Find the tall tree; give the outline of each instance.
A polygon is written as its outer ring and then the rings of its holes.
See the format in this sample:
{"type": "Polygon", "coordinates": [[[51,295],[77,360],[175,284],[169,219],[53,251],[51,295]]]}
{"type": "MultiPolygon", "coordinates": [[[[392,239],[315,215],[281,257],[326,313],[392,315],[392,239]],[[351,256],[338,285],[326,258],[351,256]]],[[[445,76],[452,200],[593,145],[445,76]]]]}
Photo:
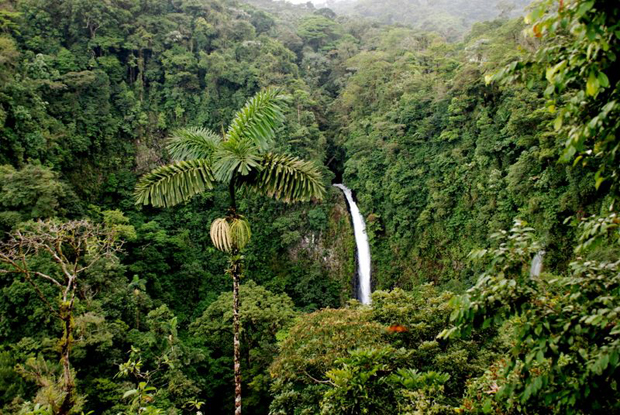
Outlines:
{"type": "Polygon", "coordinates": [[[48,309],[62,324],[63,334],[58,344],[63,372],[61,387],[62,395],[56,402],[50,402],[52,413],[60,415],[72,414],[75,404],[75,382],[70,363],[70,358],[73,342],[75,301],[80,277],[97,263],[105,259],[115,259],[114,255],[121,247],[113,230],[82,220],[64,223],[53,221],[40,221],[28,224],[24,230],[17,230],[4,241],[0,242],[0,273],[13,273],[22,274],[48,309]],[[55,289],[52,294],[42,288],[41,283],[52,284],[55,289]],[[53,266],[46,265],[42,259],[52,260],[53,266]]]}
{"type": "Polygon", "coordinates": [[[243,269],[243,249],[249,241],[251,234],[249,223],[237,210],[236,193],[239,188],[276,198],[288,203],[323,198],[325,191],[321,173],[313,163],[283,154],[277,154],[270,151],[274,141],[277,128],[283,120],[282,109],[284,98],[277,89],[266,89],[256,94],[234,117],[226,133],[221,135],[206,129],[198,128],[178,130],[168,141],[168,149],[175,162],[155,169],[140,180],[136,189],[137,204],[150,204],[157,207],[169,207],[187,200],[197,194],[213,188],[217,182],[227,185],[230,199],[230,205],[226,216],[215,220],[211,226],[211,238],[216,248],[228,254],[229,266],[226,272],[233,278],[233,330],[235,397],[235,415],[241,415],[241,395],[239,293],[239,284],[243,269]]]}

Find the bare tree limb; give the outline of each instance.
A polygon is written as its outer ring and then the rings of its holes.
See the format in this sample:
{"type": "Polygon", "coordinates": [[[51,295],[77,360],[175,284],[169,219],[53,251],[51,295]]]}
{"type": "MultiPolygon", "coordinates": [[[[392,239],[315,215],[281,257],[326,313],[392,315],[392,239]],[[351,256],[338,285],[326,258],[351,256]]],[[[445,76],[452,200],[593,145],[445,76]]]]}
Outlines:
{"type": "Polygon", "coordinates": [[[59,287],[63,287],[62,286],[57,280],[52,277],[45,274],[37,271],[33,271],[32,274],[33,274],[49,281],[59,287]]]}
{"type": "Polygon", "coordinates": [[[303,373],[313,381],[316,383],[323,384],[329,384],[333,386],[337,386],[330,380],[321,380],[317,379],[312,376],[306,371],[304,369],[303,373]]]}

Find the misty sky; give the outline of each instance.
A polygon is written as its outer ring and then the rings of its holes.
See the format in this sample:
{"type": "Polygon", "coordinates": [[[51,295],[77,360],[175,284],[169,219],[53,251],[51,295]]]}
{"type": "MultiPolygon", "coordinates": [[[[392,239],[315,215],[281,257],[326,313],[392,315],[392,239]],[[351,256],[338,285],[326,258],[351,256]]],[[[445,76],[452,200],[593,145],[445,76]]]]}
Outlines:
{"type": "MultiPolygon", "coordinates": [[[[297,4],[301,4],[306,3],[309,1],[307,0],[281,0],[283,1],[287,1],[291,3],[297,4]]],[[[310,0],[313,4],[318,5],[323,5],[327,3],[327,0],[310,0]]],[[[331,0],[331,2],[338,2],[343,0],[331,0]]]]}

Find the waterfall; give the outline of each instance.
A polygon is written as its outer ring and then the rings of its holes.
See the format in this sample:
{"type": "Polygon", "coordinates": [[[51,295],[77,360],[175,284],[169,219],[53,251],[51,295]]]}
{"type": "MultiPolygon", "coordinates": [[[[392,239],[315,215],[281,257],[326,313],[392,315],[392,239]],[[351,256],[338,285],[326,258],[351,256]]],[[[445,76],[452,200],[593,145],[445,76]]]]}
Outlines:
{"type": "Polygon", "coordinates": [[[542,271],[543,262],[543,258],[545,254],[545,250],[540,250],[535,256],[532,261],[530,271],[530,277],[539,277],[542,271]]]}
{"type": "Polygon", "coordinates": [[[358,268],[357,272],[359,287],[358,298],[364,304],[369,304],[371,300],[370,296],[371,290],[371,264],[370,249],[364,219],[360,212],[358,207],[353,198],[352,191],[342,184],[335,184],[334,186],[342,190],[348,202],[352,219],[357,249],[357,258],[358,268]]]}

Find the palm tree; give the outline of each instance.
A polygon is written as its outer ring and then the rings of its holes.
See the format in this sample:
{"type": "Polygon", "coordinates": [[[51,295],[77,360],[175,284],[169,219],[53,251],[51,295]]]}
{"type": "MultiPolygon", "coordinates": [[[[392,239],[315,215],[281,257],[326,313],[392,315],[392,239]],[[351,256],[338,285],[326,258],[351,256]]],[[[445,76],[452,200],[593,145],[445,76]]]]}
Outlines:
{"type": "Polygon", "coordinates": [[[185,201],[199,193],[212,189],[217,182],[227,185],[230,198],[230,205],[226,216],[216,220],[211,224],[210,236],[216,248],[228,254],[229,266],[226,272],[233,279],[233,307],[235,414],[241,415],[241,386],[239,328],[239,285],[243,264],[242,251],[251,237],[249,222],[237,211],[236,194],[239,189],[269,196],[288,203],[323,198],[325,191],[321,173],[313,163],[283,154],[276,154],[269,151],[274,142],[276,131],[283,119],[282,108],[284,97],[275,89],[267,89],[256,94],[237,112],[225,134],[221,135],[207,129],[199,128],[184,129],[176,132],[169,140],[167,147],[175,162],[155,169],[140,180],[136,188],[137,204],[150,204],[157,207],[169,207],[185,201]]]}

